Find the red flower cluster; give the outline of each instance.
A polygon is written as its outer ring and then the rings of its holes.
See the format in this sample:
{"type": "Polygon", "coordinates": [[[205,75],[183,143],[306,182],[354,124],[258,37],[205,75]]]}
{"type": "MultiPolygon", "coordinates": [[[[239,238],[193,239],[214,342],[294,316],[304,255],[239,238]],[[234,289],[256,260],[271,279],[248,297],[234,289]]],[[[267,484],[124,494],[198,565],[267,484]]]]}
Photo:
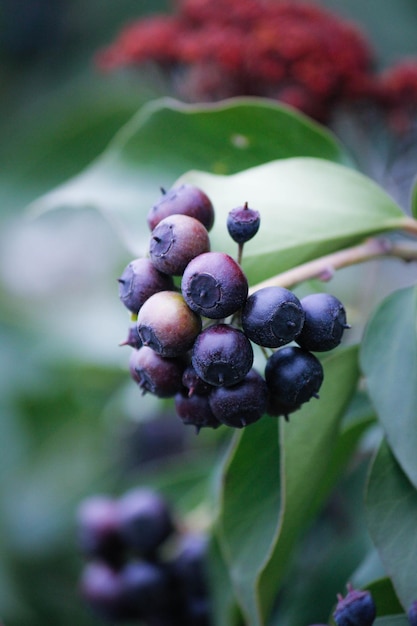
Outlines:
{"type": "Polygon", "coordinates": [[[272,97],[293,105],[315,118],[325,120],[334,104],[341,100],[356,98],[369,92],[371,80],[371,50],[357,27],[310,3],[285,0],[180,0],[174,17],[156,16],[140,20],[125,27],[110,46],[99,52],[96,59],[99,67],[106,70],[153,61],[165,70],[178,77],[177,87],[181,97],[193,101],[215,100],[236,95],[252,95],[272,97]]]}
{"type": "Polygon", "coordinates": [[[417,120],[417,59],[408,59],[387,70],[380,75],[378,87],[380,104],[386,111],[388,115],[388,120],[393,130],[398,134],[405,134],[417,120]]]}

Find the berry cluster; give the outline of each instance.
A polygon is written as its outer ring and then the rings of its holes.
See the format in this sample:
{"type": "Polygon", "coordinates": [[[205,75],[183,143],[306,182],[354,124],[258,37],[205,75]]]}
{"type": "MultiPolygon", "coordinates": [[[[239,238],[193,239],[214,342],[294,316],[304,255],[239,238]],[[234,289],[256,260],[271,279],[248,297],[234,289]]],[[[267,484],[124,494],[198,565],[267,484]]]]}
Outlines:
{"type": "Polygon", "coordinates": [[[98,617],[111,622],[139,621],[150,626],[206,626],[210,624],[205,564],[207,545],[206,537],[185,531],[179,531],[168,503],[161,495],[148,488],[137,488],[127,492],[117,499],[102,495],[91,496],[80,504],[78,512],[78,542],[80,550],[87,560],[80,581],[80,592],[85,602],[98,617]]]}
{"type": "Polygon", "coordinates": [[[255,422],[265,414],[287,416],[313,397],[317,397],[323,378],[322,364],[313,353],[331,350],[341,343],[344,330],[348,327],[344,307],[338,299],[326,293],[314,293],[300,300],[289,290],[279,286],[264,287],[249,295],[249,284],[240,264],[244,243],[256,235],[260,225],[260,214],[246,204],[230,211],[227,222],[228,233],[238,245],[238,261],[226,253],[211,251],[208,230],[214,222],[214,208],[204,192],[191,185],[182,185],[163,193],[149,213],[148,222],[151,231],[148,257],[133,260],[124,270],[119,280],[119,297],[131,313],[134,322],[124,343],[133,347],[130,359],[131,376],[144,393],[149,392],[161,398],[174,397],[176,412],[185,424],[193,424],[197,429],[225,425],[240,428],[255,422]],[[264,377],[254,369],[254,344],[260,346],[267,357],[264,377]],[[176,286],[175,277],[180,277],[180,287],[176,286]]]}

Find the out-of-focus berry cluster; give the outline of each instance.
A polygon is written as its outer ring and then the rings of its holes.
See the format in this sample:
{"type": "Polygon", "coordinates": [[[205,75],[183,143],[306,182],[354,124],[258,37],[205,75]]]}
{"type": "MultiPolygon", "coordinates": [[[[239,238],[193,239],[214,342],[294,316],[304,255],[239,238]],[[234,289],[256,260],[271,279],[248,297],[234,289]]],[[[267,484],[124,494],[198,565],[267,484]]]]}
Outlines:
{"type": "Polygon", "coordinates": [[[191,185],[183,185],[162,193],[148,215],[148,224],[151,230],[148,256],[130,261],[119,278],[119,297],[133,318],[124,344],[132,347],[129,364],[131,376],[144,393],[149,392],[160,398],[174,397],[176,413],[185,424],[192,424],[197,428],[227,426],[241,428],[257,421],[266,413],[273,416],[288,416],[318,394],[323,380],[323,367],[313,352],[329,351],[339,345],[347,325],[344,307],[338,299],[328,293],[314,293],[300,300],[290,290],[276,286],[264,287],[250,294],[247,278],[240,264],[244,243],[256,235],[260,225],[260,214],[246,203],[230,211],[226,226],[231,237],[238,245],[238,260],[223,252],[211,251],[208,230],[214,222],[214,209],[206,193],[191,185]],[[263,376],[254,367],[254,345],[259,346],[267,358],[263,376]]]}
{"type": "Polygon", "coordinates": [[[78,546],[86,561],[80,580],[80,592],[84,601],[97,616],[109,622],[128,622],[132,621],[150,626],[209,626],[210,622],[206,567],[207,539],[204,534],[195,534],[180,527],[166,500],[158,493],[148,488],[135,488],[118,498],[102,495],[90,496],[79,505],[77,520],[78,546]]]}

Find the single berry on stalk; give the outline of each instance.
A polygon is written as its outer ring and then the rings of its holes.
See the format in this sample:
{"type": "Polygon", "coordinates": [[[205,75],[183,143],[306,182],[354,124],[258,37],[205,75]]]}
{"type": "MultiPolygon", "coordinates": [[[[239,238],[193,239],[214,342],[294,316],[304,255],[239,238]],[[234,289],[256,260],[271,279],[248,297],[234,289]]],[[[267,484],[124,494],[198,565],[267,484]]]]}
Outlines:
{"type": "Polygon", "coordinates": [[[119,528],[126,545],[139,555],[146,558],[153,558],[157,550],[169,536],[173,533],[175,528],[172,513],[165,499],[153,490],[146,488],[136,488],[125,493],[119,500],[119,528]]]}
{"type": "Polygon", "coordinates": [[[158,271],[152,262],[147,258],[139,258],[130,262],[126,267],[118,280],[119,284],[119,297],[122,302],[132,313],[137,314],[141,307],[148,298],[155,293],[161,291],[174,289],[174,285],[172,277],[158,271]]]}
{"type": "Polygon", "coordinates": [[[346,313],[342,303],[333,295],[326,293],[314,293],[302,298],[301,305],[305,313],[305,319],[303,327],[300,333],[296,338],[296,342],[302,347],[307,350],[320,352],[330,350],[336,347],[340,344],[345,329],[350,328],[346,321],[346,313]]]}
{"type": "Polygon", "coordinates": [[[139,312],[137,320],[138,333],[144,346],[148,346],[163,357],[175,357],[185,353],[191,348],[202,327],[202,322],[200,317],[188,307],[181,294],[171,291],[164,291],[153,295],[146,301],[139,312]]]}
{"type": "Polygon", "coordinates": [[[298,298],[290,291],[282,287],[272,286],[259,289],[248,298],[242,310],[242,328],[246,335],[254,342],[262,346],[276,348],[284,345],[294,340],[303,328],[305,313],[298,298]]]}
{"type": "Polygon", "coordinates": [[[150,259],[153,264],[159,271],[171,275],[181,275],[190,261],[195,257],[210,250],[210,245],[209,236],[206,228],[196,219],[186,215],[174,214],[160,221],[151,234],[149,251],[150,259]]]}
{"type": "Polygon", "coordinates": [[[190,395],[183,393],[178,393],[175,397],[175,408],[177,416],[180,418],[185,425],[191,425],[195,426],[198,433],[201,428],[207,427],[212,428],[217,428],[221,425],[219,421],[214,415],[210,405],[209,399],[207,395],[203,396],[196,393],[190,395]]]}
{"type": "Polygon", "coordinates": [[[219,252],[207,252],[196,257],[188,264],[184,271],[181,284],[181,289],[185,300],[190,308],[201,315],[213,319],[220,319],[228,316],[240,309],[246,300],[248,292],[248,281],[239,264],[231,257],[225,253],[219,252]]]}
{"type": "Polygon", "coordinates": [[[260,222],[260,216],[259,211],[249,208],[247,201],[244,205],[233,209],[229,212],[227,220],[227,227],[229,234],[234,241],[239,244],[243,244],[253,238],[259,230],[260,222]]]}
{"type": "Polygon", "coordinates": [[[180,357],[162,357],[151,348],[143,345],[139,350],[132,351],[129,362],[129,368],[133,379],[139,386],[143,393],[148,392],[158,397],[163,398],[171,397],[183,389],[182,380],[183,373],[186,363],[184,359],[180,357]]]}
{"type": "Polygon", "coordinates": [[[265,381],[256,370],[251,369],[244,379],[235,385],[226,387],[216,387],[209,396],[209,400],[211,408],[216,418],[222,423],[231,427],[242,428],[259,420],[266,411],[268,391],[265,381]]]}
{"type": "Polygon", "coordinates": [[[353,589],[352,585],[348,585],[348,594],[344,597],[339,593],[337,597],[339,601],[333,614],[337,626],[372,626],[376,616],[376,607],[374,601],[370,592],[353,589]]]}
{"type": "Polygon", "coordinates": [[[184,214],[199,220],[209,232],[213,226],[215,215],[213,206],[207,195],[200,189],[195,186],[188,184],[183,184],[178,186],[173,187],[167,191],[163,190],[161,195],[150,210],[147,217],[148,225],[151,231],[155,228],[160,221],[165,218],[174,214],[184,214]]]}
{"type": "Polygon", "coordinates": [[[323,381],[323,369],[319,360],[311,353],[297,346],[288,346],[278,350],[268,358],[265,369],[265,379],[268,386],[269,392],[275,401],[285,406],[296,406],[305,403],[313,397],[318,397],[318,392],[323,381]]]}
{"type": "Polygon", "coordinates": [[[243,332],[227,324],[217,324],[207,328],[199,334],[195,342],[192,353],[192,363],[199,377],[213,386],[223,386],[233,385],[243,380],[253,365],[253,349],[249,340],[243,332]]]}

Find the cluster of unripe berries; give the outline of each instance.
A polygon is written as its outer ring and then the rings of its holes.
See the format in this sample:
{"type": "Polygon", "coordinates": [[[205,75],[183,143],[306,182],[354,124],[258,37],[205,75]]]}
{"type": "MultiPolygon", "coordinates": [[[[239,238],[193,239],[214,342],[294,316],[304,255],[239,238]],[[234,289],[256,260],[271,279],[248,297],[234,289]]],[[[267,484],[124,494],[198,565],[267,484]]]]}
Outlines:
{"type": "Polygon", "coordinates": [[[110,622],[128,622],[132,621],[150,626],[209,626],[210,622],[205,560],[207,549],[206,536],[181,529],[166,500],[159,493],[147,488],[137,488],[127,492],[117,499],[104,495],[90,496],[80,504],[77,518],[78,544],[81,552],[87,560],[80,581],[80,593],[85,602],[98,617],[110,622]]]}
{"type": "Polygon", "coordinates": [[[245,204],[230,211],[227,221],[228,233],[238,245],[238,260],[223,252],[211,251],[208,232],[214,223],[214,207],[205,193],[192,185],[184,185],[164,191],[147,216],[150,233],[149,256],[132,260],[119,278],[119,297],[131,314],[133,323],[123,344],[131,345],[130,370],[132,377],[143,391],[152,393],[161,398],[174,397],[177,415],[187,424],[194,424],[198,429],[209,426],[215,428],[222,424],[240,428],[255,422],[264,414],[288,416],[318,394],[323,378],[322,365],[313,352],[329,351],[338,345],[347,326],[345,309],[338,299],[326,293],[311,294],[300,300],[289,290],[279,286],[264,287],[250,294],[248,282],[240,264],[244,244],[257,233],[260,223],[259,213],[245,204]],[[268,353],[264,376],[254,370],[254,343],[268,353]]]}

